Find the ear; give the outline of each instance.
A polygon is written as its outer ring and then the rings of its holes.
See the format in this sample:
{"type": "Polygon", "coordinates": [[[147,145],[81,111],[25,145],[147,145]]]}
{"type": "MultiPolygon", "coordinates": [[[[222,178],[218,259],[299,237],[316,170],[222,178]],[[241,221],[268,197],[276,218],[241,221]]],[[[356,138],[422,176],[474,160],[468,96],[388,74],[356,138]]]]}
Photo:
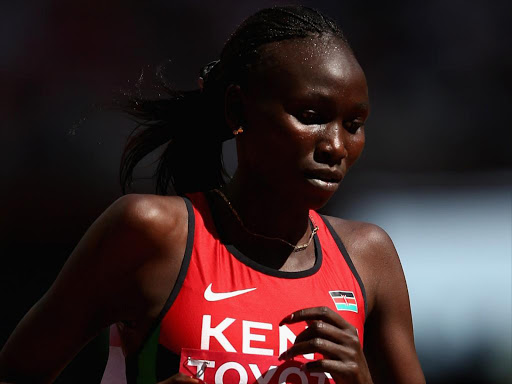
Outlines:
{"type": "Polygon", "coordinates": [[[239,85],[231,84],[226,88],[225,97],[225,118],[228,125],[231,130],[236,130],[245,124],[246,120],[245,115],[245,97],[239,85]]]}

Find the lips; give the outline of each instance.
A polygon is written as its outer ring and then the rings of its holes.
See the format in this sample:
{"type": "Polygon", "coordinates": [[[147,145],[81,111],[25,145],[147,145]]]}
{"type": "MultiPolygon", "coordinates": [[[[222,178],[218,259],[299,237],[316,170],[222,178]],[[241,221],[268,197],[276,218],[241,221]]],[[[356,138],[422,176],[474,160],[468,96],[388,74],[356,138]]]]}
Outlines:
{"type": "Polygon", "coordinates": [[[325,170],[314,170],[316,171],[306,172],[306,180],[314,186],[320,188],[324,190],[333,192],[337,189],[339,185],[343,178],[343,174],[339,171],[325,170]]]}
{"type": "Polygon", "coordinates": [[[325,170],[319,169],[321,170],[318,170],[306,172],[306,178],[311,179],[317,179],[326,182],[340,183],[343,178],[343,174],[339,171],[325,170]]]}

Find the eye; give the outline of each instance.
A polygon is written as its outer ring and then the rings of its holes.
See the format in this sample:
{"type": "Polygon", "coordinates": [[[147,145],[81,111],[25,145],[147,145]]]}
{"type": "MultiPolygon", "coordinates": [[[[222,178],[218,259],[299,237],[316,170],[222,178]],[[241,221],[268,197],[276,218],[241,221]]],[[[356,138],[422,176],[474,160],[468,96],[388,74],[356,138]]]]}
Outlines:
{"type": "Polygon", "coordinates": [[[312,125],[321,124],[322,122],[322,118],[320,114],[313,110],[302,110],[296,117],[300,122],[306,125],[312,125]]]}
{"type": "Polygon", "coordinates": [[[350,133],[355,134],[360,128],[364,126],[364,121],[358,120],[357,119],[355,120],[349,121],[345,121],[344,124],[345,129],[350,133]]]}

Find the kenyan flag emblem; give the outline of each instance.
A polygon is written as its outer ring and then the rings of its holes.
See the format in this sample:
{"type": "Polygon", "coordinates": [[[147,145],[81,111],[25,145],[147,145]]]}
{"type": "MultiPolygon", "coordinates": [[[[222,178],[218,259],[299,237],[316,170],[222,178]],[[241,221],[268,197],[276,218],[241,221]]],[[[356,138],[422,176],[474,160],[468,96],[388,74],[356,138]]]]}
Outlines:
{"type": "Polygon", "coordinates": [[[355,296],[352,291],[328,291],[338,311],[347,311],[358,312],[357,304],[355,296]]]}

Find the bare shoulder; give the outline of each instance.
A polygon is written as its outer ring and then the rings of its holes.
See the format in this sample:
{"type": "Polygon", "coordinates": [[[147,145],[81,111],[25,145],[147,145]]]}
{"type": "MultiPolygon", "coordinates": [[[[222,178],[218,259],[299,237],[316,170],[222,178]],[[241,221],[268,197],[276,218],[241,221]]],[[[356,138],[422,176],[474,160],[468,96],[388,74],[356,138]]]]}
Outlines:
{"type": "Polygon", "coordinates": [[[111,227],[101,233],[105,238],[104,244],[99,247],[103,256],[108,258],[107,264],[112,267],[107,269],[114,275],[118,276],[118,281],[126,282],[125,289],[131,292],[132,300],[138,297],[153,308],[149,308],[141,302],[139,307],[150,312],[142,314],[152,316],[152,312],[159,311],[164,300],[172,288],[182,262],[188,234],[188,214],[185,202],[182,198],[173,196],[141,195],[131,194],[122,197],[112,204],[105,213],[105,221],[111,227]]]}
{"type": "Polygon", "coordinates": [[[369,312],[374,308],[377,290],[388,280],[403,279],[403,273],[399,258],[394,245],[390,237],[385,230],[377,225],[365,222],[348,220],[327,216],[327,218],[342,241],[362,280],[367,293],[368,306],[369,312]]]}
{"type": "Polygon", "coordinates": [[[388,263],[397,258],[396,252],[392,240],[385,230],[377,225],[365,222],[347,220],[328,216],[326,217],[342,240],[348,251],[353,250],[356,252],[351,256],[359,258],[370,259],[375,263],[383,262],[388,263]]]}
{"type": "Polygon", "coordinates": [[[142,235],[150,236],[157,235],[156,240],[160,238],[158,235],[165,234],[173,234],[177,229],[181,228],[183,223],[187,221],[187,212],[185,204],[182,198],[174,196],[163,196],[143,194],[130,194],[123,196],[117,200],[105,211],[105,215],[109,218],[108,221],[113,220],[119,225],[134,229],[142,235]]]}
{"type": "Polygon", "coordinates": [[[94,222],[79,243],[69,259],[93,258],[95,263],[108,267],[119,269],[119,265],[124,264],[126,268],[139,266],[159,257],[172,257],[175,253],[179,254],[187,234],[187,224],[188,216],[186,206],[182,198],[171,196],[161,196],[145,194],[129,194],[119,198],[94,222]]]}
{"type": "Polygon", "coordinates": [[[94,278],[94,286],[82,293],[85,299],[86,295],[96,294],[94,310],[102,314],[103,321],[109,323],[121,320],[151,316],[159,307],[173,285],[180,267],[186,245],[188,216],[186,206],[182,198],[165,196],[131,194],[119,198],[95,221],[78,244],[52,287],[50,292],[69,292],[72,287],[80,292],[84,290],[83,284],[75,288],[75,282],[79,282],[77,275],[86,275],[94,278]],[[140,309],[136,314],[135,309],[140,309]]]}

